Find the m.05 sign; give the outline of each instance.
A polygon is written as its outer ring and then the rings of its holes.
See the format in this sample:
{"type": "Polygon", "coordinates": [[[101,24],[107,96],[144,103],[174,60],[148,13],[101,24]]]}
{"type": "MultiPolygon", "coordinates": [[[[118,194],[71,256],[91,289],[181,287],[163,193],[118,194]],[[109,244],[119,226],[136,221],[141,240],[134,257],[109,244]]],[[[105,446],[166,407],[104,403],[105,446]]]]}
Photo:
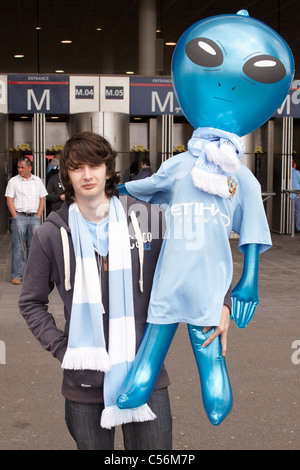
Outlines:
{"type": "Polygon", "coordinates": [[[124,97],[124,87],[122,86],[106,86],[105,89],[105,99],[121,99],[121,101],[124,97]]]}

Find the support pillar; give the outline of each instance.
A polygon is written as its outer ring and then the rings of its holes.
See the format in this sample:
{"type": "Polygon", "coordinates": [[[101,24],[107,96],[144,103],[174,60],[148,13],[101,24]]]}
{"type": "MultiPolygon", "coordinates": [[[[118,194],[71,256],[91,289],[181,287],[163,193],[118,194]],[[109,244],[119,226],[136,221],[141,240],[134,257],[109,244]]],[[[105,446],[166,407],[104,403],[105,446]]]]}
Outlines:
{"type": "Polygon", "coordinates": [[[139,75],[150,76],[156,75],[156,0],[140,0],[139,7],[139,75]]]}

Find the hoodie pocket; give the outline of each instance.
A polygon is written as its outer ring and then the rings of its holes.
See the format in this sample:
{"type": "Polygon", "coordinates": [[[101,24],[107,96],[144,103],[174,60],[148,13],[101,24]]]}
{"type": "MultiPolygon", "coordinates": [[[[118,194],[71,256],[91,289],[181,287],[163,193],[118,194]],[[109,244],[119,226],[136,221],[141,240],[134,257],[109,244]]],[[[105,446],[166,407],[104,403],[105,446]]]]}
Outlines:
{"type": "Polygon", "coordinates": [[[91,370],[77,370],[73,371],[69,371],[71,375],[70,379],[71,379],[74,385],[75,386],[85,388],[99,388],[103,387],[103,382],[104,376],[103,372],[91,370]]]}

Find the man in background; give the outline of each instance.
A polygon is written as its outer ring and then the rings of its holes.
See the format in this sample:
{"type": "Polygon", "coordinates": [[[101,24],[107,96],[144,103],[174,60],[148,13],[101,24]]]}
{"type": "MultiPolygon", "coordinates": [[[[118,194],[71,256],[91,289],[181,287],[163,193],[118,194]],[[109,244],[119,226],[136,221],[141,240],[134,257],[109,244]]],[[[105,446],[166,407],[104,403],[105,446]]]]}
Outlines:
{"type": "Polygon", "coordinates": [[[32,169],[32,164],[30,158],[26,157],[21,157],[18,161],[18,175],[11,178],[8,182],[5,194],[9,211],[12,217],[11,229],[12,239],[11,283],[15,285],[20,285],[22,281],[25,265],[25,258],[24,241],[26,245],[27,257],[28,256],[33,235],[35,231],[39,226],[45,203],[46,189],[41,179],[31,173],[32,169]]]}
{"type": "Polygon", "coordinates": [[[150,165],[150,161],[147,159],[142,159],[141,162],[141,169],[139,173],[135,176],[133,176],[132,175],[131,180],[137,180],[142,179],[148,177],[152,175],[152,171],[150,165]]]}
{"type": "Polygon", "coordinates": [[[47,213],[47,217],[51,211],[56,211],[60,209],[65,199],[64,188],[60,176],[59,171],[60,167],[60,163],[59,159],[55,157],[51,162],[52,168],[50,172],[48,173],[49,177],[47,180],[47,191],[48,193],[46,203],[47,213]]]}

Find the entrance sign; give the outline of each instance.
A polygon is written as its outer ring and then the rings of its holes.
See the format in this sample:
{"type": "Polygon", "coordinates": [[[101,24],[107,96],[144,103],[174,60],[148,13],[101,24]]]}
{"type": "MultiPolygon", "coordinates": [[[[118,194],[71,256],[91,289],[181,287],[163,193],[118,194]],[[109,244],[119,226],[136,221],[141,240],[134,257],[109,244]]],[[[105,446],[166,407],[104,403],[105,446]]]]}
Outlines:
{"type": "Polygon", "coordinates": [[[291,88],[288,95],[282,104],[273,117],[287,117],[300,118],[300,80],[294,80],[291,88]]]}
{"type": "MultiPolygon", "coordinates": [[[[156,116],[167,114],[178,116],[183,116],[182,110],[177,102],[170,77],[137,77],[109,76],[78,76],[29,74],[31,75],[0,75],[0,112],[12,114],[32,114],[36,113],[55,114],[71,114],[79,112],[88,112],[103,111],[120,112],[133,115],[156,116]]],[[[300,80],[294,80],[289,93],[280,107],[273,116],[274,118],[287,117],[300,118],[300,80]]]]}
{"type": "Polygon", "coordinates": [[[69,77],[65,75],[8,75],[8,113],[13,114],[32,114],[36,113],[55,114],[69,114],[69,77]]]}
{"type": "Polygon", "coordinates": [[[171,78],[165,77],[132,77],[130,81],[130,114],[135,115],[155,116],[165,114],[170,114],[182,116],[182,111],[176,99],[174,92],[171,78]]]}

